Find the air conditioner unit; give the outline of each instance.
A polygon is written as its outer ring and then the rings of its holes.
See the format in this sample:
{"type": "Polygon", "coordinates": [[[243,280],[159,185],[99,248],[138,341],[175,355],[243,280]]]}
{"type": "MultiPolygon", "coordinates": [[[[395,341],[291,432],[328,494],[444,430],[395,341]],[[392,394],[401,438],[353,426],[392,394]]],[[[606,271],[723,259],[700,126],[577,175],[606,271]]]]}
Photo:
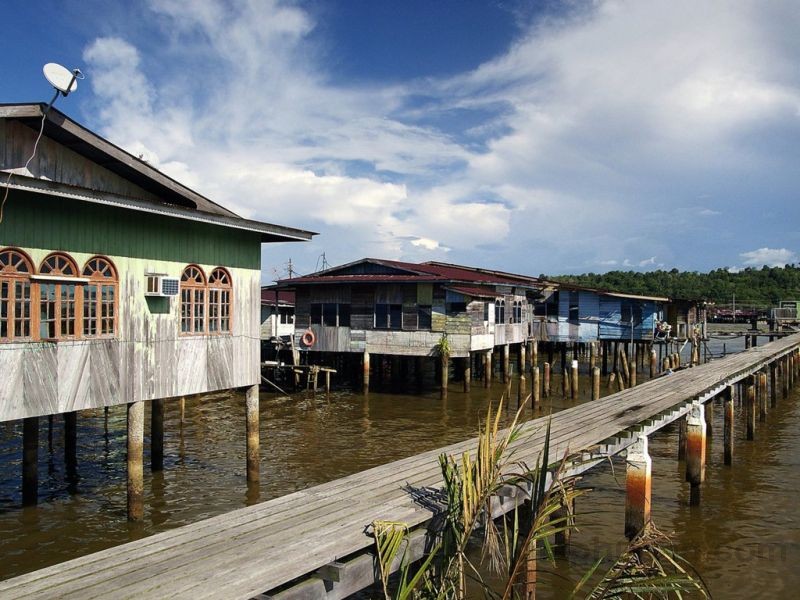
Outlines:
{"type": "Polygon", "coordinates": [[[179,279],[161,274],[146,274],[146,285],[145,296],[158,297],[173,297],[178,295],[179,291],[179,279]]]}

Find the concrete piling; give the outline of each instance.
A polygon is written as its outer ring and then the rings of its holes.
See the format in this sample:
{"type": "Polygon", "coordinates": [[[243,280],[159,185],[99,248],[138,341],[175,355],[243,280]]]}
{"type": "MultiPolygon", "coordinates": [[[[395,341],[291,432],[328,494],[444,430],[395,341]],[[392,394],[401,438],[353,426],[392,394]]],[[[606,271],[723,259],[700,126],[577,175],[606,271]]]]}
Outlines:
{"type": "Polygon", "coordinates": [[[695,506],[700,505],[700,486],[705,477],[706,443],[706,423],[704,415],[704,406],[699,403],[694,403],[686,421],[687,426],[686,441],[686,479],[690,484],[690,505],[695,506]]]}
{"type": "Polygon", "coordinates": [[[143,470],[144,404],[143,400],[127,404],[127,513],[129,521],[140,521],[143,517],[143,470]]]}
{"type": "Polygon", "coordinates": [[[573,360],[571,366],[571,387],[570,385],[571,399],[573,400],[577,400],[579,393],[579,365],[578,360],[573,360]]]}
{"type": "Polygon", "coordinates": [[[247,387],[245,395],[246,413],[246,461],[247,483],[253,483],[258,482],[260,478],[260,439],[259,416],[259,390],[257,385],[247,387]]]}
{"type": "Polygon", "coordinates": [[[370,380],[370,355],[368,351],[364,351],[363,353],[362,374],[363,388],[363,393],[368,394],[369,390],[370,380]]]}
{"type": "Polygon", "coordinates": [[[648,441],[646,436],[641,436],[627,449],[626,468],[626,497],[624,533],[630,541],[639,533],[650,520],[651,506],[651,479],[652,461],[648,452],[648,441]]]}

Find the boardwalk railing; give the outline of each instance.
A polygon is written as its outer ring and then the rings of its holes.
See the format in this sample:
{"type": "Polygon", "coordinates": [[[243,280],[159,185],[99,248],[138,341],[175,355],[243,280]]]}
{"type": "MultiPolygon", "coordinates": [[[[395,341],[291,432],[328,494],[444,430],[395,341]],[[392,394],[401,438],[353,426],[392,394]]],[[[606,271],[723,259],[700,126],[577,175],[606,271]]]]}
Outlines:
{"type": "MultiPolygon", "coordinates": [[[[0,597],[5,598],[228,598],[342,598],[374,582],[375,570],[370,550],[374,544],[366,529],[373,520],[403,521],[412,526],[422,526],[432,518],[434,508],[423,499],[442,484],[437,457],[442,453],[459,454],[474,447],[473,439],[387,464],[282,497],[59,564],[0,583],[0,597]]],[[[749,420],[755,421],[754,389],[768,376],[773,404],[782,390],[785,396],[797,373],[800,335],[795,335],[706,364],[664,376],[628,390],[560,412],[552,416],[550,456],[578,455],[570,470],[575,474],[636,443],[635,456],[641,456],[643,437],[690,413],[688,437],[704,404],[722,392],[729,400],[733,384],[743,385],[749,420]]],[[[523,424],[521,438],[514,444],[515,458],[533,465],[542,452],[547,420],[540,418],[523,424]]],[[[522,498],[498,498],[497,509],[503,512],[522,498]]],[[[424,533],[413,535],[412,545],[420,555],[424,548],[424,533]]],[[[765,385],[761,402],[767,401],[765,385]]],[[[696,464],[690,456],[686,466],[696,464]]]]}

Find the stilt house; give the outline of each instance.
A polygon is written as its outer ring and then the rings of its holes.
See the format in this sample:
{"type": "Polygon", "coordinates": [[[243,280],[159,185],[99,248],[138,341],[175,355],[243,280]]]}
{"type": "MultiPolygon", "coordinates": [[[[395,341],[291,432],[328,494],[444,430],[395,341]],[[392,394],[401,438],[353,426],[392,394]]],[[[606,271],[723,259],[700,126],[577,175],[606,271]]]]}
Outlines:
{"type": "Polygon", "coordinates": [[[0,421],[256,385],[259,381],[261,243],[310,240],[311,232],[244,219],[184,186],[51,108],[46,115],[41,104],[0,105],[0,195],[5,195],[0,230],[0,421]],[[40,126],[44,134],[36,144],[40,126]]]}
{"type": "Polygon", "coordinates": [[[496,346],[526,342],[529,337],[533,301],[540,293],[534,279],[442,263],[413,263],[367,258],[307,276],[282,281],[279,285],[296,291],[295,344],[309,352],[358,353],[411,356],[434,356],[440,340],[446,336],[452,357],[468,357],[471,352],[490,350],[496,346]]]}

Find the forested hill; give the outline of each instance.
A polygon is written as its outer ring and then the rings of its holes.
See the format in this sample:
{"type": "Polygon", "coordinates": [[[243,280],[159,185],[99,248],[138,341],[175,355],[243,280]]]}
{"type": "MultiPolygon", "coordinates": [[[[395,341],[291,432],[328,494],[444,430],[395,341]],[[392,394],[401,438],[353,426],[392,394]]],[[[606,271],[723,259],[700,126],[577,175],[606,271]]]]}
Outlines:
{"type": "Polygon", "coordinates": [[[677,270],[641,272],[627,271],[612,271],[602,274],[591,273],[579,275],[552,276],[542,275],[543,278],[603,289],[646,295],[655,295],[691,299],[705,299],[720,304],[731,304],[734,293],[737,305],[773,306],[780,300],[800,300],[800,265],[788,265],[784,268],[776,267],[749,268],[734,273],[724,269],[717,269],[708,273],[682,272],[677,270]]]}

